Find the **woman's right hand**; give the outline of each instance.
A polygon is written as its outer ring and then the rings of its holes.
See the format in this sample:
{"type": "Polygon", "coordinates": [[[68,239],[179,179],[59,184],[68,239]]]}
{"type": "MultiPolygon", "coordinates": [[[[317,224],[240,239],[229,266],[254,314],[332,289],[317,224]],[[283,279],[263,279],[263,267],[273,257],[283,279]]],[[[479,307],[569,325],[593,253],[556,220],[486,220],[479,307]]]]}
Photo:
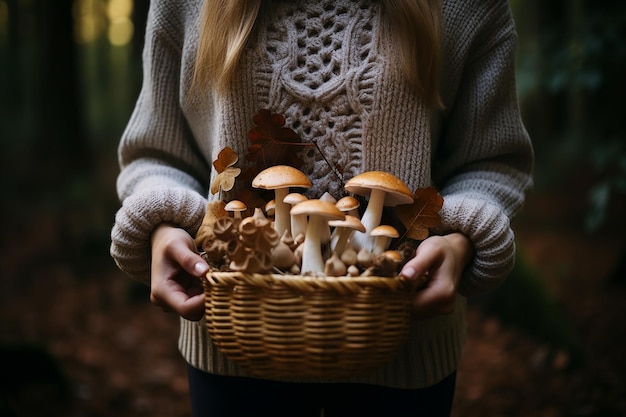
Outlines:
{"type": "Polygon", "coordinates": [[[209,269],[208,265],[198,253],[192,237],[183,229],[168,224],[164,224],[157,227],[151,237],[152,252],[151,273],[151,288],[150,299],[152,303],[160,307],[165,311],[177,313],[185,319],[197,321],[203,317],[204,311],[204,294],[201,279],[209,269]]]}

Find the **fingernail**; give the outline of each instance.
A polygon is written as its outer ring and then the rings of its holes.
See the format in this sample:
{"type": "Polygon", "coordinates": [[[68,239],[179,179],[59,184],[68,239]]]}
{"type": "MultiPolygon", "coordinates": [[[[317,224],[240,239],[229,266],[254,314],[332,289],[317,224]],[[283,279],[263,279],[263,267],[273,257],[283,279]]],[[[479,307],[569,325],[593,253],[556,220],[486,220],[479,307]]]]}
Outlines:
{"type": "Polygon", "coordinates": [[[401,275],[408,279],[415,279],[416,275],[416,272],[414,268],[410,267],[406,267],[401,271],[401,275]]]}
{"type": "Polygon", "coordinates": [[[202,275],[203,275],[207,272],[209,268],[207,264],[200,262],[199,262],[194,265],[194,270],[197,274],[202,275]]]}

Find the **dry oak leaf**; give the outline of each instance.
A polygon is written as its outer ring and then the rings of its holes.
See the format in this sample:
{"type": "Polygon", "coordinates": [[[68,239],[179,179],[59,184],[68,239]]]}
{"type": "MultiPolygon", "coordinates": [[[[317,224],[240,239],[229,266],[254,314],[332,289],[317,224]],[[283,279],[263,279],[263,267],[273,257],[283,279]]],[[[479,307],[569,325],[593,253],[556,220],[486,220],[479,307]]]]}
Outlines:
{"type": "Polygon", "coordinates": [[[297,151],[292,148],[293,145],[300,146],[306,146],[311,144],[302,143],[301,139],[295,131],[285,126],[286,121],[284,116],[280,114],[272,114],[268,109],[260,109],[253,118],[253,121],[256,126],[248,132],[248,137],[251,143],[246,156],[246,160],[256,163],[257,170],[260,171],[271,166],[280,165],[288,165],[298,169],[304,162],[297,155],[297,151]]]}
{"type": "Polygon", "coordinates": [[[218,174],[214,179],[211,184],[210,190],[212,194],[216,194],[220,188],[225,191],[230,191],[234,186],[236,177],[241,173],[241,169],[232,166],[238,161],[238,156],[232,148],[226,147],[220,151],[217,159],[212,163],[218,174]]]}
{"type": "Polygon", "coordinates": [[[417,188],[414,194],[414,202],[409,205],[401,205],[396,207],[397,213],[401,221],[406,228],[405,237],[420,241],[426,239],[429,235],[429,229],[438,226],[442,220],[439,213],[443,205],[443,198],[434,187],[417,188]]]}

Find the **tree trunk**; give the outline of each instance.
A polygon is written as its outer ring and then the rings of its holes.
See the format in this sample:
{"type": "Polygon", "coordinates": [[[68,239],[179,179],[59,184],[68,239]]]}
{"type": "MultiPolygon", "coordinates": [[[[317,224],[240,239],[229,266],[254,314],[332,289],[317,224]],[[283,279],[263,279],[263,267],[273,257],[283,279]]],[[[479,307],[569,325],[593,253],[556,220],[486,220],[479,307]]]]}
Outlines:
{"type": "Polygon", "coordinates": [[[39,50],[37,67],[39,72],[37,77],[38,105],[35,115],[36,131],[36,150],[46,159],[54,158],[57,171],[67,173],[67,169],[80,169],[89,165],[89,152],[83,137],[83,116],[79,102],[76,54],[73,33],[72,0],[40,0],[34,3],[39,50]]]}

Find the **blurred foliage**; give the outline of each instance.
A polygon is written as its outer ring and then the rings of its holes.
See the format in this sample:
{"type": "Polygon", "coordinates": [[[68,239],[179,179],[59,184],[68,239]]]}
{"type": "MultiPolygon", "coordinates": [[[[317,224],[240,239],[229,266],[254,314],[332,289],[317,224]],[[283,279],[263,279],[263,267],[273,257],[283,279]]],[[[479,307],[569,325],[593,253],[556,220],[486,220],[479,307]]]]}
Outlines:
{"type": "Polygon", "coordinates": [[[22,0],[0,0],[0,184],[3,190],[3,204],[0,208],[0,216],[13,219],[3,237],[3,241],[31,232],[39,223],[56,224],[60,244],[48,254],[75,262],[80,258],[108,260],[109,233],[114,213],[119,204],[115,191],[115,177],[118,171],[116,152],[117,143],[135,102],[141,82],[141,53],[148,0],[68,0],[35,2],[22,0]],[[122,43],[113,28],[125,28],[127,36],[122,43]],[[129,27],[134,28],[134,36],[128,36],[129,27]]]}
{"type": "Polygon", "coordinates": [[[626,10],[620,3],[601,0],[592,2],[579,0],[547,2],[537,0],[511,1],[519,32],[518,69],[518,88],[524,118],[535,144],[537,156],[536,178],[538,186],[555,187],[564,184],[572,185],[569,190],[586,194],[588,203],[587,230],[594,231],[605,224],[608,208],[611,203],[623,204],[626,193],[626,120],[621,113],[621,103],[625,89],[624,77],[626,73],[626,10]],[[589,184],[575,183],[581,176],[576,174],[584,174],[589,184]]]}
{"type": "Polygon", "coordinates": [[[573,324],[565,308],[547,288],[543,279],[531,265],[522,249],[518,249],[516,260],[516,266],[512,274],[501,286],[491,293],[472,302],[480,302],[485,312],[497,316],[504,324],[515,327],[524,331],[556,350],[561,350],[568,353],[570,365],[577,366],[585,359],[583,353],[580,337],[573,324]]]}

